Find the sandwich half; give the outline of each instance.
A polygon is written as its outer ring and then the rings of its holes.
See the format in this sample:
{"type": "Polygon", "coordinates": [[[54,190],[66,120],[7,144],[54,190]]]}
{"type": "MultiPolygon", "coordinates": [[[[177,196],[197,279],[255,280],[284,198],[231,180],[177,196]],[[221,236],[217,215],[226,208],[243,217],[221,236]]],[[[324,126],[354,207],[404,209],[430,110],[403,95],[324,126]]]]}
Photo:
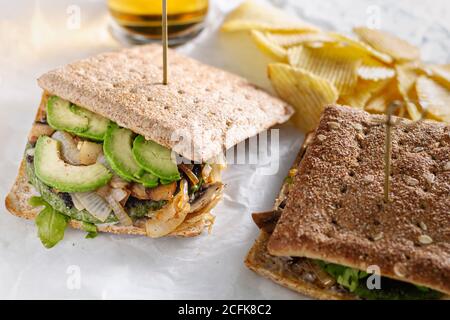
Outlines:
{"type": "Polygon", "coordinates": [[[169,85],[162,85],[162,48],[157,45],[148,45],[103,54],[73,63],[45,74],[38,79],[43,95],[30,133],[17,179],[6,199],[6,207],[12,213],[25,219],[36,219],[39,235],[45,246],[51,247],[62,239],[66,225],[86,230],[92,237],[99,231],[123,234],[146,235],[153,238],[165,236],[197,236],[215,220],[210,212],[222,196],[221,170],[226,166],[220,157],[223,151],[248,138],[279,123],[287,121],[293,112],[290,106],[250,84],[242,78],[203,64],[169,49],[169,85]]]}
{"type": "Polygon", "coordinates": [[[450,127],[443,123],[423,121],[415,122],[397,118],[393,130],[390,202],[384,203],[383,198],[385,117],[341,106],[328,106],[322,115],[318,128],[306,139],[298,160],[291,170],[272,211],[254,215],[254,219],[261,230],[260,235],[246,258],[246,265],[254,271],[298,292],[320,299],[449,299],[450,288],[450,127]],[[374,276],[380,276],[378,286],[374,276]]]}

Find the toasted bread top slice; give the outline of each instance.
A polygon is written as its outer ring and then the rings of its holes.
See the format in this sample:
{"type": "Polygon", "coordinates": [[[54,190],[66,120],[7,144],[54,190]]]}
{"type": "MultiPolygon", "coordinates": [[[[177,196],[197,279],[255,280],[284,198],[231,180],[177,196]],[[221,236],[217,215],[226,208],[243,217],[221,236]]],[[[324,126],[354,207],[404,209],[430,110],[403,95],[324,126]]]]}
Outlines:
{"type": "Polygon", "coordinates": [[[450,295],[450,127],[443,123],[424,121],[415,123],[404,119],[395,119],[396,123],[393,129],[391,191],[389,203],[383,203],[385,117],[341,106],[330,106],[325,109],[313,140],[298,168],[284,211],[268,243],[268,250],[272,255],[306,257],[323,260],[365,270],[371,265],[379,265],[382,275],[403,281],[426,286],[450,295]]]}
{"type": "Polygon", "coordinates": [[[162,85],[162,47],[154,44],[124,49],[117,52],[104,53],[81,61],[75,62],[45,74],[38,79],[38,83],[45,91],[79,105],[114,121],[127,128],[177,152],[188,159],[204,162],[236,144],[276,124],[286,122],[293,113],[293,109],[284,102],[256,87],[243,78],[204,64],[171,50],[168,53],[169,67],[168,72],[169,85],[162,85]]]}

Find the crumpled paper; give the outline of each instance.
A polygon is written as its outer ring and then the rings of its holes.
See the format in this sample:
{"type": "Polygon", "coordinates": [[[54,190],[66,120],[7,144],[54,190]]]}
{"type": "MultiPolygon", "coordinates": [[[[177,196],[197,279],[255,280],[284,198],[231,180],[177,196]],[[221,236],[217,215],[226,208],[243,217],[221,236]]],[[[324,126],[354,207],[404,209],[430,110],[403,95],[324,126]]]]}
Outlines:
{"type": "MultiPolygon", "coordinates": [[[[0,298],[79,299],[298,299],[305,298],[258,276],[244,266],[243,261],[259,231],[251,220],[251,212],[270,210],[286,174],[298,151],[304,136],[288,124],[278,126],[280,138],[278,157],[263,156],[256,164],[230,165],[223,176],[226,186],[224,198],[213,211],[217,218],[211,233],[190,239],[167,238],[155,240],[139,237],[102,234],[95,239],[85,239],[83,231],[67,230],[64,240],[51,250],[44,249],[37,237],[35,224],[9,215],[3,205],[0,215],[0,298]],[[268,167],[277,168],[276,174],[266,175],[268,167]]],[[[33,6],[25,0],[3,3],[0,15],[0,132],[3,141],[0,152],[1,194],[6,195],[15,177],[26,139],[40,96],[35,80],[40,74],[52,68],[95,53],[121,47],[107,32],[108,17],[104,1],[74,0],[55,1],[45,0],[35,1],[33,6]],[[78,6],[82,18],[79,28],[67,22],[74,8],[69,6],[78,6]]],[[[258,85],[272,90],[265,74],[266,66],[270,59],[259,52],[246,34],[221,34],[218,29],[225,14],[240,1],[212,1],[206,29],[200,36],[178,50],[204,62],[242,75],[258,85]]],[[[432,6],[417,0],[376,1],[381,14],[382,27],[424,47],[423,52],[425,60],[449,63],[450,45],[447,40],[450,30],[447,18],[450,10],[445,0],[434,0],[432,6]]],[[[325,29],[349,32],[354,25],[365,24],[372,1],[366,0],[357,2],[348,0],[316,1],[272,0],[278,5],[325,29]]]]}

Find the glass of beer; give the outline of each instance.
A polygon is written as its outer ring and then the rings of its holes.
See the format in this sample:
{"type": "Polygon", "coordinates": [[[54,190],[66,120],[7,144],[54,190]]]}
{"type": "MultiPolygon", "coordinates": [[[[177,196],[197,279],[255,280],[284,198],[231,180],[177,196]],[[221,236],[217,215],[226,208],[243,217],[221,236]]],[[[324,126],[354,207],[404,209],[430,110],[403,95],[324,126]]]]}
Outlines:
{"type": "MultiPolygon", "coordinates": [[[[111,29],[115,37],[130,43],[146,43],[156,41],[161,41],[162,27],[162,0],[108,0],[108,8],[113,19],[111,29]]],[[[203,28],[203,24],[208,11],[208,0],[167,0],[168,39],[171,46],[182,44],[196,36],[203,28]]]]}

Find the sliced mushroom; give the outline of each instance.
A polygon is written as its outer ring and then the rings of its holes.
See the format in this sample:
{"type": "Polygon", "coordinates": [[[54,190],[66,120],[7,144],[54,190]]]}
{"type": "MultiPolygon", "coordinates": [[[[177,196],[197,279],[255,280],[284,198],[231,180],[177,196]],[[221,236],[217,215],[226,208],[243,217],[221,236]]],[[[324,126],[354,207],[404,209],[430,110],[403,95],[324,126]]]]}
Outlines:
{"type": "Polygon", "coordinates": [[[193,185],[197,185],[199,183],[199,179],[198,178],[194,173],[190,167],[192,167],[192,165],[190,166],[182,163],[178,166],[186,175],[192,183],[193,185]]]}
{"type": "Polygon", "coordinates": [[[205,185],[202,188],[198,193],[196,197],[191,203],[191,208],[190,212],[195,212],[200,210],[207,206],[210,203],[216,199],[216,198],[221,196],[224,186],[221,182],[216,182],[211,184],[205,185]]]}
{"type": "Polygon", "coordinates": [[[145,187],[141,184],[137,183],[133,183],[130,190],[131,192],[131,196],[141,200],[149,200],[150,198],[145,187]]]}
{"type": "Polygon", "coordinates": [[[281,215],[281,210],[276,210],[272,211],[257,213],[253,213],[252,216],[253,220],[258,227],[266,232],[270,234],[272,233],[276,225],[278,220],[281,215]]]}
{"type": "Polygon", "coordinates": [[[34,123],[32,127],[31,131],[28,137],[28,141],[31,143],[35,143],[38,139],[41,135],[50,136],[54,133],[55,130],[48,125],[47,124],[39,123],[34,123]]]}
{"type": "Polygon", "coordinates": [[[149,199],[156,201],[166,200],[170,200],[173,196],[177,188],[177,184],[176,182],[172,182],[172,183],[164,185],[161,184],[156,187],[152,188],[147,188],[146,190],[147,196],[148,194],[149,199]]]}
{"type": "Polygon", "coordinates": [[[80,152],[79,151],[79,155],[80,163],[83,165],[90,165],[95,163],[100,154],[102,154],[102,145],[97,143],[95,143],[88,141],[80,141],[77,146],[80,152]]]}

